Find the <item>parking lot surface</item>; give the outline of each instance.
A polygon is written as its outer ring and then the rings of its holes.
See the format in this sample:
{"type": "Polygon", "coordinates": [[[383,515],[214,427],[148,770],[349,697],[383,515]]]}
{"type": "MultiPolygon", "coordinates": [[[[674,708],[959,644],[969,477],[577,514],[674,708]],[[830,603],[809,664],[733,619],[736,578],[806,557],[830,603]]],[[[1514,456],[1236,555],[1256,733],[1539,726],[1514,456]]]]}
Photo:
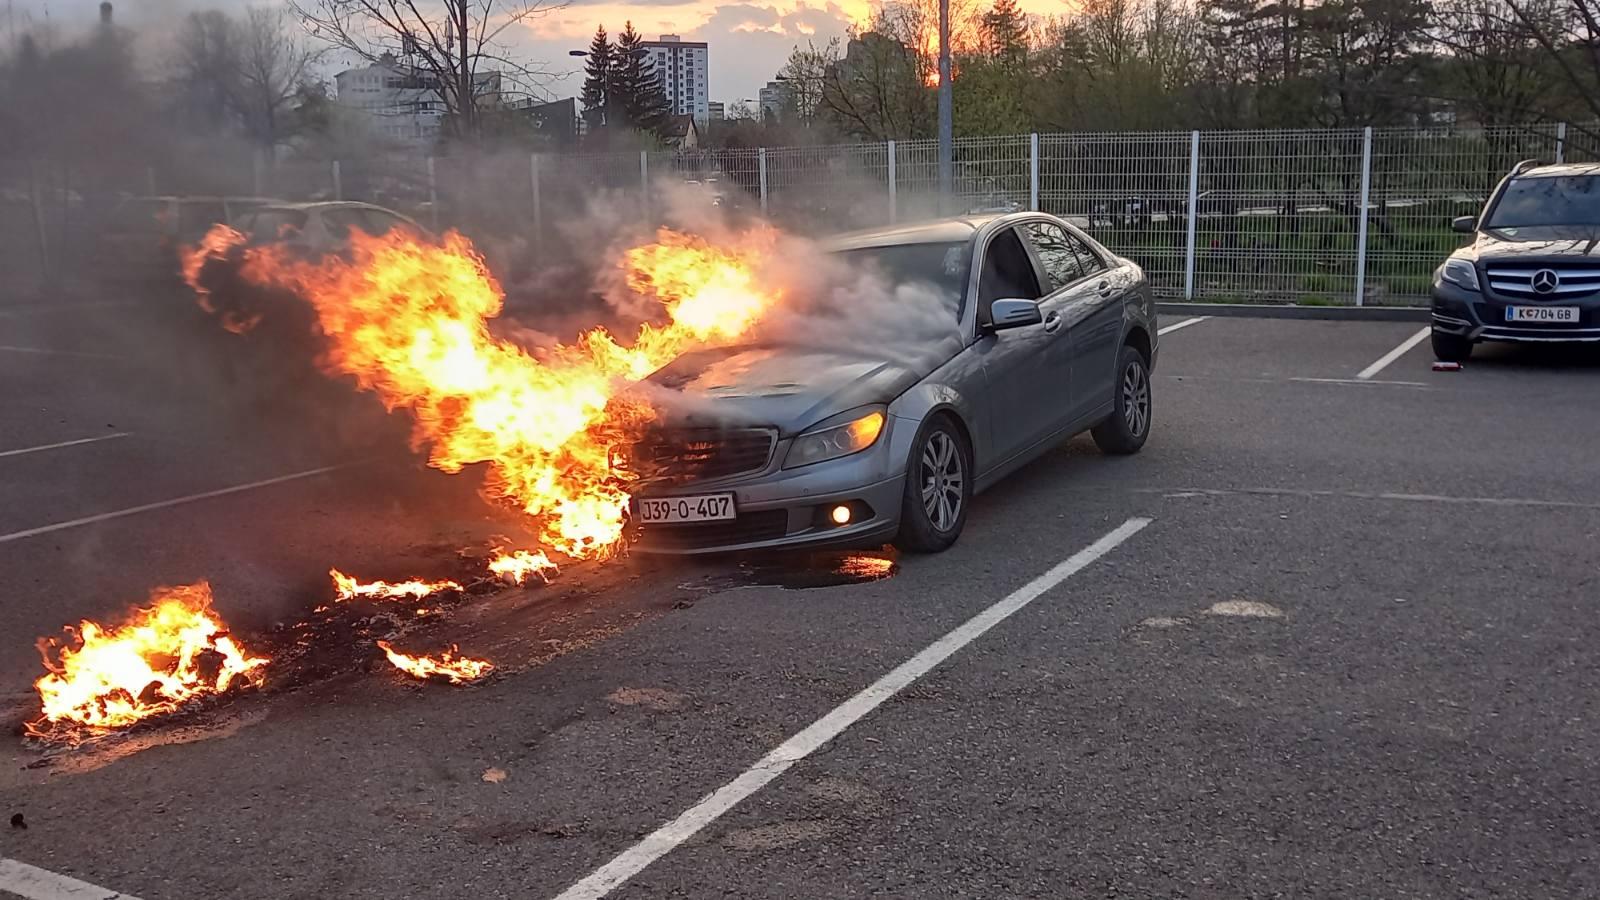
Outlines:
{"type": "MultiPolygon", "coordinates": [[[[549,584],[472,599],[446,628],[464,649],[504,662],[500,677],[468,689],[406,682],[385,667],[357,665],[74,753],[44,755],[12,734],[0,742],[1,894],[46,898],[749,897],[1571,897],[1600,895],[1596,568],[1600,491],[1593,476],[1600,356],[1581,350],[1486,347],[1461,372],[1437,373],[1415,323],[1202,318],[1161,338],[1153,436],[1141,455],[1108,459],[1078,437],[977,499],[960,543],[938,556],[897,558],[891,577],[834,586],[806,577],[845,563],[824,557],[686,562],[635,557],[565,569],[549,584]]],[[[317,414],[259,403],[248,384],[222,382],[211,359],[173,352],[148,309],[8,306],[0,324],[0,572],[0,700],[23,715],[40,668],[31,643],[81,616],[114,617],[156,585],[210,579],[222,614],[247,642],[325,600],[330,565],[376,577],[450,574],[461,551],[521,526],[477,497],[474,480],[424,469],[381,415],[331,396],[317,414]]]]}

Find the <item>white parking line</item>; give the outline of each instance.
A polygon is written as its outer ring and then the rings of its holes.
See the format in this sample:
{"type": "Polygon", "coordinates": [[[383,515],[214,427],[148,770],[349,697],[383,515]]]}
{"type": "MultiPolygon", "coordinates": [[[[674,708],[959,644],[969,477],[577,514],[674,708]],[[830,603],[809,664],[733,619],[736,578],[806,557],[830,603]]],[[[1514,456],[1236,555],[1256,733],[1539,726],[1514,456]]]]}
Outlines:
{"type": "Polygon", "coordinates": [[[1148,518],[1131,518],[1112,531],[959,626],[783,743],[740,775],[561,893],[556,900],[597,900],[618,887],[772,781],[964,647],[1077,572],[1101,558],[1151,523],[1148,518]]]}
{"type": "Polygon", "coordinates": [[[100,887],[11,859],[0,857],[0,891],[32,900],[139,900],[132,895],[100,887]]]}
{"type": "Polygon", "coordinates": [[[146,504],[0,535],[0,543],[4,543],[119,518],[269,486],[326,473],[348,467],[352,463],[346,463],[298,472],[258,481],[146,504]]]}
{"type": "Polygon", "coordinates": [[[120,301],[95,301],[62,304],[52,303],[37,303],[0,309],[0,318],[13,318],[29,315],[59,313],[73,313],[81,310],[113,308],[142,305],[139,301],[122,300],[120,301]]]}
{"type": "Polygon", "coordinates": [[[60,355],[119,361],[130,361],[129,357],[91,352],[9,345],[0,345],[0,351],[25,354],[54,355],[60,355]]]}
{"type": "Polygon", "coordinates": [[[132,432],[118,432],[95,437],[78,439],[49,444],[3,451],[0,451],[0,458],[23,455],[31,453],[63,448],[128,437],[132,435],[132,432]]]}
{"type": "Polygon", "coordinates": [[[1429,337],[1430,327],[1424,327],[1400,344],[1357,374],[1356,378],[1362,380],[1370,379],[1425,339],[1429,337]]]}
{"type": "Polygon", "coordinates": [[[1158,329],[1157,336],[1165,335],[1171,332],[1197,324],[1208,319],[1210,316],[1196,316],[1158,329]]]}

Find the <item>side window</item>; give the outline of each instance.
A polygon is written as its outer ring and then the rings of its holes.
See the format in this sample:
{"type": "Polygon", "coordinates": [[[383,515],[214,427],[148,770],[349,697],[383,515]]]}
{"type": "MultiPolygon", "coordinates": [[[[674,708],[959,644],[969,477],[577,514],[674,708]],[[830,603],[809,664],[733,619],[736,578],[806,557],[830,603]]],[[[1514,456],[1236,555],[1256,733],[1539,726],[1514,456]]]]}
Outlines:
{"type": "Polygon", "coordinates": [[[1076,239],[1058,225],[1042,223],[1028,223],[1025,227],[1039,255],[1044,268],[1052,283],[1052,290],[1059,289],[1078,280],[1087,274],[1082,262],[1073,245],[1077,243],[1076,239]]]}
{"type": "Polygon", "coordinates": [[[222,201],[184,201],[179,203],[179,214],[178,231],[181,238],[194,239],[202,235],[214,224],[226,221],[226,213],[222,201]]]}
{"type": "Polygon", "coordinates": [[[406,222],[397,216],[380,210],[366,208],[363,212],[368,233],[374,236],[382,236],[397,228],[405,230],[406,222]]]}
{"type": "Polygon", "coordinates": [[[1084,275],[1087,276],[1095,274],[1108,268],[1104,260],[1082,240],[1069,232],[1065,233],[1071,248],[1078,259],[1084,275]]]}
{"type": "Polygon", "coordinates": [[[332,237],[343,240],[348,239],[352,228],[363,231],[367,231],[371,228],[363,219],[359,210],[345,208],[328,210],[322,213],[323,225],[332,237]]]}
{"type": "Polygon", "coordinates": [[[1014,229],[1007,229],[991,240],[985,252],[980,276],[978,298],[980,315],[987,318],[989,305],[998,299],[1040,299],[1042,293],[1030,259],[1021,240],[1014,229]]]}

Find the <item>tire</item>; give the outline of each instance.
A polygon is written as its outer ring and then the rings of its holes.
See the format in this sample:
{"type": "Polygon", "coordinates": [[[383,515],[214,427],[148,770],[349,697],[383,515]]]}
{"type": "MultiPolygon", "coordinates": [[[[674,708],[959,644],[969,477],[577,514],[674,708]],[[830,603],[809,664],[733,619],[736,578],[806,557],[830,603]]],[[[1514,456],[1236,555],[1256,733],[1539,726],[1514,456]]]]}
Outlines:
{"type": "Polygon", "coordinates": [[[1431,331],[1431,344],[1433,352],[1437,360],[1445,362],[1464,362],[1470,357],[1473,347],[1473,342],[1464,336],[1449,334],[1435,329],[1431,331]]]}
{"type": "Polygon", "coordinates": [[[957,540],[963,528],[972,496],[973,468],[971,450],[960,431],[947,415],[939,414],[924,423],[913,445],[907,467],[899,530],[894,542],[903,552],[930,553],[945,550],[957,540]]]}
{"type": "Polygon", "coordinates": [[[1118,357],[1114,412],[1091,430],[1091,434],[1096,445],[1105,453],[1113,455],[1130,455],[1138,452],[1146,442],[1152,422],[1153,401],[1148,360],[1132,345],[1124,345],[1118,357]]]}

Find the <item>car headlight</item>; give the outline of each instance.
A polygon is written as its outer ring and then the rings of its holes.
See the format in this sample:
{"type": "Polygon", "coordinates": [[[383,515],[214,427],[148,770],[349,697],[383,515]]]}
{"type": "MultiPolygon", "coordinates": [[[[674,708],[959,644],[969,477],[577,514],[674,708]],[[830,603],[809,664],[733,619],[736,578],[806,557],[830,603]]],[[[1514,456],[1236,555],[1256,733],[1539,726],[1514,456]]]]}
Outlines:
{"type": "Polygon", "coordinates": [[[1470,261],[1463,259],[1453,258],[1445,261],[1438,271],[1438,277],[1440,281],[1449,282],[1463,289],[1471,291],[1480,291],[1480,286],[1476,269],[1470,261]]]}
{"type": "Polygon", "coordinates": [[[785,456],[783,468],[794,468],[850,455],[869,448],[876,442],[886,422],[884,410],[874,409],[844,422],[808,431],[795,438],[785,456]]]}

